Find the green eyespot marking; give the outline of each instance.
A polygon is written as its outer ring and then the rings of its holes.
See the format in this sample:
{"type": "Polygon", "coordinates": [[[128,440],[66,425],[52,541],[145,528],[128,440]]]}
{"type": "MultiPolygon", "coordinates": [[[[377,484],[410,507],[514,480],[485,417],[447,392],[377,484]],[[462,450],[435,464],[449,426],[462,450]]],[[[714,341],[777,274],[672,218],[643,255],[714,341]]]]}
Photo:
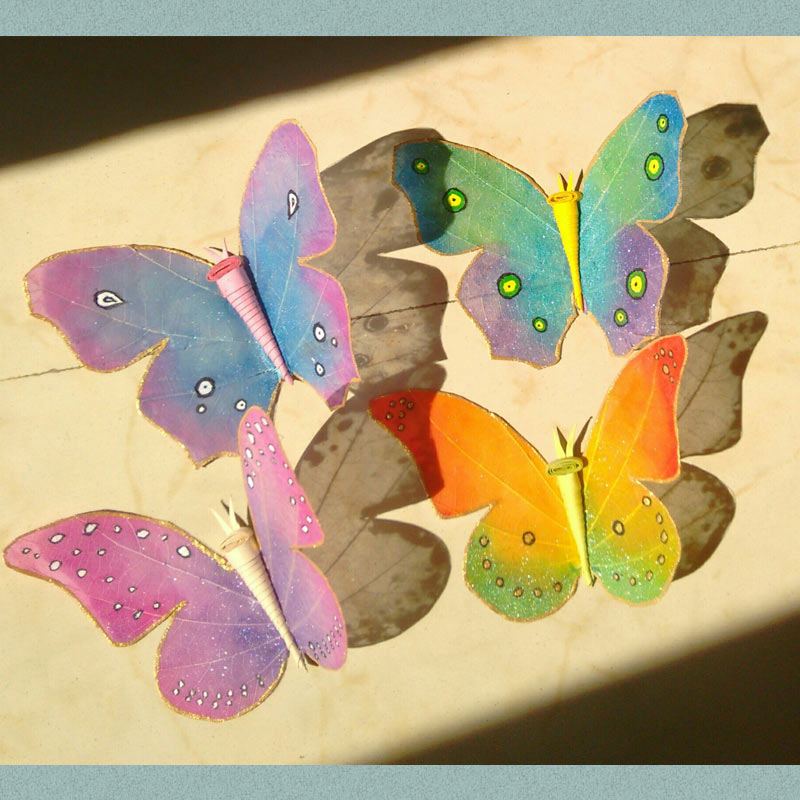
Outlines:
{"type": "Polygon", "coordinates": [[[502,275],[498,280],[498,291],[504,298],[509,299],[513,298],[521,291],[522,285],[521,279],[515,273],[507,273],[502,275]]]}
{"type": "Polygon", "coordinates": [[[648,179],[653,180],[658,180],[662,174],[664,169],[663,158],[657,153],[651,153],[646,157],[644,168],[648,179]]]}
{"type": "Polygon", "coordinates": [[[627,281],[627,291],[630,296],[635,299],[641,298],[645,292],[647,284],[646,276],[643,270],[637,269],[628,274],[627,281]]]}
{"type": "Polygon", "coordinates": [[[661,114],[657,119],[656,127],[658,131],[663,133],[667,131],[669,127],[669,119],[665,114],[661,114]]]}
{"type": "Polygon", "coordinates": [[[620,308],[615,311],[614,316],[614,321],[618,327],[622,327],[626,325],[628,321],[628,317],[627,313],[624,309],[620,308]]]}
{"type": "Polygon", "coordinates": [[[456,188],[449,188],[443,197],[443,202],[447,210],[453,213],[461,212],[466,207],[467,201],[466,195],[460,190],[456,188]]]}
{"type": "Polygon", "coordinates": [[[430,169],[429,163],[425,159],[421,158],[416,158],[412,163],[412,169],[418,174],[427,174],[430,169]]]}
{"type": "Polygon", "coordinates": [[[547,328],[547,322],[545,318],[539,317],[535,317],[532,322],[534,329],[538,332],[545,332],[547,328]]]}

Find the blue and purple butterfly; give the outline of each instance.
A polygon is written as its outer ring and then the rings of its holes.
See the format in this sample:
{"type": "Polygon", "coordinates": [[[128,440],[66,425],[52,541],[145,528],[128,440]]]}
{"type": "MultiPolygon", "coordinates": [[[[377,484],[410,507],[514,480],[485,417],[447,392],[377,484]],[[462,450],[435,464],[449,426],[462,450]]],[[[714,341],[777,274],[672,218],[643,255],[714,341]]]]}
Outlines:
{"type": "Polygon", "coordinates": [[[224,454],[235,454],[239,422],[247,409],[256,404],[267,406],[281,378],[291,381],[292,373],[309,382],[332,408],[344,403],[350,381],[359,378],[350,345],[349,316],[344,292],[336,279],[306,264],[306,260],[333,248],[337,226],[321,185],[314,147],[296,122],[284,122],[273,130],[249,178],[240,215],[240,235],[243,258],[225,253],[216,266],[181,251],[149,246],[104,247],[56,254],[35,266],[25,278],[32,312],[59,327],[80,360],[89,368],[105,371],[120,369],[146,355],[154,355],[139,392],[139,407],[146,416],[182,443],[198,466],[224,454]]]}
{"type": "Polygon", "coordinates": [[[622,355],[658,334],[660,302],[669,265],[665,251],[641,223],[665,220],[674,212],[680,196],[679,157],[686,121],[676,96],[669,92],[650,95],[608,138],[591,163],[581,192],[582,172],[575,184],[561,177],[560,191],[548,195],[532,178],[484,152],[448,142],[432,140],[404,143],[396,148],[394,181],[406,194],[414,211],[421,242],[443,254],[479,251],[462,278],[458,298],[485,334],[495,357],[525,361],[542,368],[558,361],[564,335],[580,311],[593,315],[604,330],[614,355],[622,355]]]}

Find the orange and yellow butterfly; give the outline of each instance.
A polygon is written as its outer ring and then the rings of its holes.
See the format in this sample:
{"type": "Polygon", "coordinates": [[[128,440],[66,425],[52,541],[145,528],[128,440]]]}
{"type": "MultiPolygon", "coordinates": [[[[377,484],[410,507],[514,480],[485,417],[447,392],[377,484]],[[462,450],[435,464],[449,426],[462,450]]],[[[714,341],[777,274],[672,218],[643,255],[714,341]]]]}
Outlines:
{"type": "Polygon", "coordinates": [[[686,342],[681,336],[668,336],[655,341],[626,364],[608,394],[593,428],[584,459],[572,454],[570,441],[557,460],[549,463],[503,419],[456,395],[416,389],[382,396],[370,402],[371,415],[401,441],[414,457],[428,492],[439,514],[448,518],[492,506],[472,533],[465,555],[465,579],[474,592],[496,611],[514,620],[536,619],[556,611],[575,592],[580,574],[591,584],[596,578],[614,596],[632,603],[654,602],[667,589],[680,558],[680,538],[664,503],[640,481],[667,482],[676,478],[680,469],[675,401],[686,356],[686,342]]]}

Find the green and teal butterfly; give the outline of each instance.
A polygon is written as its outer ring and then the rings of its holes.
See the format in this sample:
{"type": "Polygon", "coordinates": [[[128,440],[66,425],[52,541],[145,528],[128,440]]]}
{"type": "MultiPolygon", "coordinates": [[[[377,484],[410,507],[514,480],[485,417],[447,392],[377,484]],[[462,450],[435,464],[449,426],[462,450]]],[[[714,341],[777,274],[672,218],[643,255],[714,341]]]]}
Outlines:
{"type": "Polygon", "coordinates": [[[563,337],[579,311],[593,315],[606,333],[613,353],[623,355],[658,333],[659,309],[669,262],[663,249],[641,223],[665,220],[675,211],[680,195],[679,167],[680,151],[686,120],[674,93],[659,93],[649,96],[608,138],[588,168],[582,191],[561,178],[561,191],[548,196],[532,178],[483,151],[443,141],[406,142],[396,148],[394,180],[407,196],[413,208],[421,241],[440,253],[451,254],[480,250],[462,278],[457,297],[486,335],[495,357],[527,361],[540,368],[558,361],[563,337]]]}

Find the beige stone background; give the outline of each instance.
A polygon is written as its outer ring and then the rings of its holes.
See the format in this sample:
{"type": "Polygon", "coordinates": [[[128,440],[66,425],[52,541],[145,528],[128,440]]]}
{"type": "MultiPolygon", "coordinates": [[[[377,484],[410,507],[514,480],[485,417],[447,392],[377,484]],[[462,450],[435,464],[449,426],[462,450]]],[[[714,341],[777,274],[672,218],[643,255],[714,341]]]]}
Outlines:
{"type": "MultiPolygon", "coordinates": [[[[222,725],[176,715],[160,700],[152,674],[161,628],[130,648],[112,648],[72,598],[43,582],[0,567],[2,716],[0,758],[5,763],[305,763],[386,760],[613,683],[775,623],[797,612],[800,599],[797,474],[798,436],[797,298],[800,230],[800,159],[798,155],[800,61],[797,39],[508,39],[480,41],[377,71],[125,134],[75,150],[6,168],[0,174],[0,214],[4,254],[0,280],[1,544],[48,522],[88,509],[115,508],[170,520],[212,546],[219,535],[206,507],[231,492],[243,504],[238,462],[228,457],[196,471],[180,448],[137,413],[134,398],[146,361],[109,375],[82,369],[54,329],[29,316],[21,279],[40,259],[61,250],[134,242],[170,246],[198,254],[225,235],[235,243],[240,200],[247,175],[271,128],[285,118],[298,118],[317,147],[321,169],[390,131],[419,126],[437,127],[447,138],[489,151],[552,187],[557,170],[581,169],[611,130],[652,90],[677,90],[687,116],[721,102],[757,103],[771,133],[757,159],[755,194],[748,206],[729,218],[700,222],[728,245],[732,255],[714,298],[712,320],[757,308],[769,314],[769,326],[750,363],[744,385],[744,436],[734,449],[692,461],[720,477],[736,495],[738,513],[710,562],[673,586],[658,604],[634,609],[584,586],[558,614],[532,624],[510,624],[468,593],[460,574],[461,556],[475,516],[442,522],[426,501],[396,515],[427,527],[448,542],[454,569],[444,593],[428,615],[396,640],[352,651],[340,673],[289,669],[273,695],[253,712],[222,725]]],[[[482,336],[458,304],[449,305],[444,322],[446,388],[500,413],[548,455],[553,424],[570,427],[594,414],[622,362],[609,356],[601,330],[585,317],[570,329],[560,365],[544,371],[491,360],[482,336]]],[[[277,421],[287,453],[295,461],[327,415],[311,388],[298,384],[281,392],[277,421]]],[[[443,270],[453,294],[468,258],[436,256],[420,247],[412,255],[443,270]]],[[[637,698],[642,715],[654,712],[645,695],[637,698]]],[[[543,724],[542,738],[557,733],[543,724]]]]}

